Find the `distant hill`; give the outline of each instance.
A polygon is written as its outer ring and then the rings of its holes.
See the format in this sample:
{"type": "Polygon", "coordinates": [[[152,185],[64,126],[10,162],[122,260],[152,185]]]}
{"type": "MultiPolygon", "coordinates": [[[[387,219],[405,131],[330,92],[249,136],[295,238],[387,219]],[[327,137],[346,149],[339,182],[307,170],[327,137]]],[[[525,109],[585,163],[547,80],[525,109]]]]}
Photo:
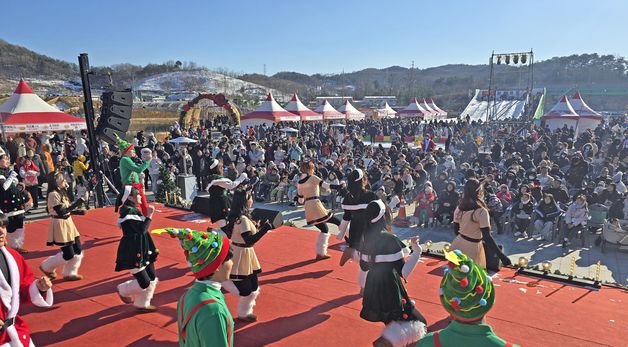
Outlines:
{"type": "MultiPolygon", "coordinates": [[[[470,98],[470,91],[477,88],[484,89],[489,85],[490,65],[474,65],[454,64],[423,69],[413,69],[397,66],[380,69],[371,68],[349,73],[328,75],[315,74],[308,75],[292,72],[281,72],[269,77],[260,75],[243,75],[239,78],[253,82],[262,83],[287,92],[298,90],[303,99],[307,100],[322,95],[347,95],[359,99],[366,95],[396,95],[400,104],[405,104],[413,97],[433,97],[439,100],[438,104],[452,110],[461,111],[470,98]]],[[[534,63],[534,87],[546,87],[552,91],[552,95],[568,92],[576,88],[590,91],[594,95],[593,106],[599,109],[611,109],[615,110],[628,108],[628,63],[624,58],[611,55],[583,54],[554,58],[534,63]]],[[[502,88],[525,88],[527,81],[527,68],[501,65],[495,65],[493,87],[502,88]]]]}
{"type": "MultiPolygon", "coordinates": [[[[281,72],[271,76],[256,74],[238,74],[224,69],[213,71],[191,62],[184,62],[171,60],[160,64],[149,64],[142,66],[124,63],[105,67],[94,67],[90,80],[94,89],[110,88],[112,82],[115,89],[130,88],[159,91],[166,93],[183,91],[200,92],[224,92],[249,101],[258,98],[271,89],[277,94],[298,92],[303,102],[308,102],[319,96],[334,96],[347,95],[359,99],[366,95],[395,95],[399,105],[404,105],[413,97],[433,97],[441,107],[454,111],[461,111],[468,102],[474,89],[487,89],[490,69],[488,65],[475,65],[453,64],[421,69],[414,69],[398,66],[379,69],[371,68],[348,73],[308,75],[296,72],[281,72]]],[[[574,88],[579,88],[591,106],[599,110],[628,110],[628,63],[624,58],[611,55],[601,55],[593,53],[553,58],[534,63],[534,87],[547,87],[550,93],[549,103],[564,93],[573,92],[574,88]]],[[[0,39],[0,94],[11,92],[20,77],[26,78],[37,92],[48,94],[80,93],[80,81],[77,65],[48,57],[0,39]]],[[[524,88],[527,81],[526,68],[498,65],[495,70],[494,86],[501,89],[512,88],[524,88]]]]}
{"type": "Polygon", "coordinates": [[[78,65],[45,56],[20,46],[14,45],[0,39],[0,79],[14,79],[23,77],[27,77],[41,79],[67,79],[75,77],[78,72],[78,65]]]}

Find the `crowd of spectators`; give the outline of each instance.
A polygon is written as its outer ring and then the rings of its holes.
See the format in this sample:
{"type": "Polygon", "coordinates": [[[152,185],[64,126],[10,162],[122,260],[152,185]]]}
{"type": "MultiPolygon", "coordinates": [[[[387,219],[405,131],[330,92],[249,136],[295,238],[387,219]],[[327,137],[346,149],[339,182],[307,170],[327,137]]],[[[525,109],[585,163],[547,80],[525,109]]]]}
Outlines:
{"type": "MultiPolygon", "coordinates": [[[[574,129],[563,128],[553,132],[536,125],[494,124],[490,127],[466,120],[455,122],[424,122],[408,119],[394,119],[350,121],[340,126],[316,122],[240,128],[231,124],[228,118],[220,117],[192,129],[183,129],[177,124],[173,125],[164,139],[159,139],[152,133],[138,132],[132,140],[138,153],[144,148],[151,149],[154,159],[144,176],[146,189],[157,193],[164,166],[173,178],[180,173],[195,174],[199,189],[203,190],[208,184],[209,166],[214,158],[222,160],[226,177],[234,180],[244,171],[254,186],[256,201],[294,204],[300,161],[309,160],[315,164],[316,174],[330,184],[338,184],[356,167],[368,173],[370,188],[396,210],[401,200],[417,204],[414,216],[419,227],[450,223],[463,185],[471,177],[482,179],[485,189],[485,198],[497,233],[512,232],[513,237],[553,239],[557,237],[554,227],[560,223],[562,231],[559,235],[565,246],[569,245],[573,230],[585,227],[591,218],[591,206],[600,205],[606,208],[606,221],[615,225],[618,232],[625,231],[628,218],[628,198],[625,173],[628,165],[628,131],[623,120],[605,121],[597,129],[581,131],[576,137],[574,129]],[[168,141],[181,135],[198,140],[196,144],[178,147],[168,141]],[[296,128],[298,133],[282,131],[287,125],[296,128]],[[386,136],[386,142],[373,142],[382,136],[386,136]]],[[[93,187],[86,134],[53,133],[49,134],[22,134],[9,138],[2,145],[26,189],[33,198],[34,208],[43,197],[42,186],[55,171],[63,172],[70,184],[70,193],[80,194],[93,187]]],[[[118,158],[114,148],[103,143],[103,171],[118,186],[118,158]]],[[[344,191],[325,192],[321,199],[332,209],[339,208],[344,191]]]]}

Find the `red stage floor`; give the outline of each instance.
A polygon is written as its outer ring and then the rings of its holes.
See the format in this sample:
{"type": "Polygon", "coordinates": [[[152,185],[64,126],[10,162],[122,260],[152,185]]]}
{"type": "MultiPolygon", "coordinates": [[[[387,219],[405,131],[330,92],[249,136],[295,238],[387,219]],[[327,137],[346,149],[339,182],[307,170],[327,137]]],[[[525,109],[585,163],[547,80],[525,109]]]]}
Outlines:
{"type": "MultiPolygon", "coordinates": [[[[74,218],[84,244],[85,256],[81,270],[86,279],[76,282],[54,281],[55,306],[48,310],[29,307],[22,310],[31,329],[34,341],[39,346],[145,346],[176,345],[176,301],[191,281],[182,252],[177,242],[164,235],[154,237],[161,253],[157,263],[157,272],[160,282],[153,303],[160,308],[158,313],[135,315],[132,306],[122,304],[116,293],[116,285],[129,278],[129,273],[114,273],[114,260],[120,232],[116,225],[116,216],[112,209],[91,210],[87,215],[74,218]]],[[[332,259],[318,262],[313,261],[316,232],[283,227],[268,234],[255,246],[262,265],[261,292],[256,309],[259,321],[253,324],[236,323],[235,346],[369,346],[378,336],[382,326],[359,319],[361,303],[356,282],[357,265],[349,262],[345,267],[338,267],[339,243],[332,246],[332,259]]],[[[536,287],[504,282],[496,278],[497,302],[487,319],[501,337],[525,346],[626,346],[625,334],[628,329],[627,292],[622,290],[605,288],[596,292],[545,282],[536,287]]],[[[447,314],[439,304],[437,290],[443,264],[426,257],[409,278],[408,289],[419,310],[426,316],[431,329],[443,328],[447,323],[447,314]]],[[[59,250],[45,246],[48,220],[27,224],[27,248],[31,251],[25,258],[39,277],[38,265],[44,258],[59,250]]],[[[151,228],[173,226],[205,229],[207,224],[179,221],[186,212],[159,207],[151,228]]],[[[228,305],[234,311],[237,299],[227,294],[228,305]]],[[[512,276],[511,269],[500,272],[502,278],[512,276]]],[[[524,282],[531,281],[525,278],[517,278],[524,282]]]]}

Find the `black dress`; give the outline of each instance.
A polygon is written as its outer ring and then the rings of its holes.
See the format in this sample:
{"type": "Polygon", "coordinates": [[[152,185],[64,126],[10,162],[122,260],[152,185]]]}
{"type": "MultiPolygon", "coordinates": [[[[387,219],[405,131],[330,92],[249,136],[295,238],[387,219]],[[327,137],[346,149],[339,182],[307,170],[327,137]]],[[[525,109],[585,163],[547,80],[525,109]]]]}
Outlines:
{"type": "Polygon", "coordinates": [[[371,191],[366,191],[356,197],[350,193],[343,199],[342,206],[344,211],[343,220],[350,221],[349,228],[349,234],[347,241],[349,247],[359,251],[363,242],[363,232],[369,224],[365,213],[367,205],[371,202],[378,199],[377,195],[371,191]]]}
{"type": "Polygon", "coordinates": [[[158,253],[148,229],[151,222],[151,218],[145,218],[135,204],[127,200],[124,205],[120,208],[120,216],[118,223],[122,229],[123,235],[118,246],[115,271],[131,270],[143,267],[155,262],[157,258],[158,253]]]}
{"type": "Polygon", "coordinates": [[[360,265],[363,271],[368,271],[364,290],[362,308],[360,316],[367,321],[389,323],[393,321],[419,321],[426,323],[424,317],[417,311],[409,297],[404,286],[401,273],[405,263],[404,256],[410,253],[409,248],[393,234],[383,231],[375,234],[365,236],[360,265]]]}

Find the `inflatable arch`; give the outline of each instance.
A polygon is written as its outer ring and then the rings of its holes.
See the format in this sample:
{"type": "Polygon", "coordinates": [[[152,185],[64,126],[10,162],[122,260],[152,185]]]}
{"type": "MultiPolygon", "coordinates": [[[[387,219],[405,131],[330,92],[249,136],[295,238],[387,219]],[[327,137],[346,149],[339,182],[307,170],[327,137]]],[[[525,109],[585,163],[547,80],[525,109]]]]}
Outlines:
{"type": "Polygon", "coordinates": [[[229,100],[222,94],[199,94],[199,95],[184,105],[182,110],[180,114],[179,123],[182,127],[187,128],[192,124],[186,124],[186,117],[191,108],[195,106],[199,102],[205,99],[212,100],[216,105],[225,109],[233,119],[234,123],[239,126],[240,120],[240,112],[237,106],[229,102],[229,100]]]}

